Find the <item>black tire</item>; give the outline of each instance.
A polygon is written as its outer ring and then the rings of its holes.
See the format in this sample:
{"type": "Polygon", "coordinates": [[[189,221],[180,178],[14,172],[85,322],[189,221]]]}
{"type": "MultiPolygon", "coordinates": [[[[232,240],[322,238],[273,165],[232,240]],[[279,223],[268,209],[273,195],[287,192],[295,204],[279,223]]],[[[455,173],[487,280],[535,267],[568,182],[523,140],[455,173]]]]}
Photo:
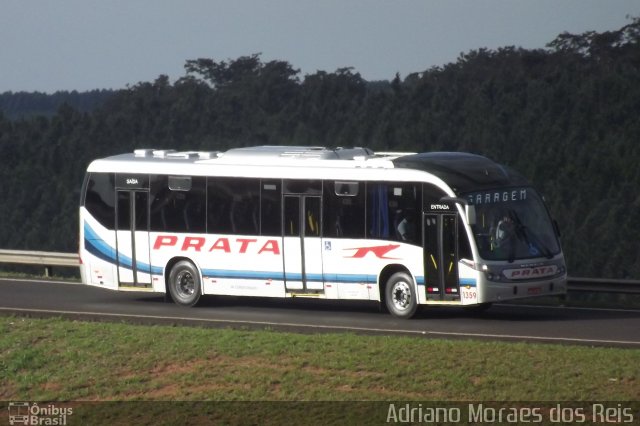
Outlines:
{"type": "Polygon", "coordinates": [[[418,307],[414,281],[406,272],[397,272],[390,277],[387,282],[385,288],[385,301],[388,311],[394,316],[399,318],[408,319],[412,317],[416,312],[418,307]]]}
{"type": "Polygon", "coordinates": [[[169,277],[168,287],[171,297],[176,304],[184,306],[193,306],[197,304],[202,294],[200,276],[196,267],[189,261],[183,260],[175,264],[171,270],[169,277]]]}

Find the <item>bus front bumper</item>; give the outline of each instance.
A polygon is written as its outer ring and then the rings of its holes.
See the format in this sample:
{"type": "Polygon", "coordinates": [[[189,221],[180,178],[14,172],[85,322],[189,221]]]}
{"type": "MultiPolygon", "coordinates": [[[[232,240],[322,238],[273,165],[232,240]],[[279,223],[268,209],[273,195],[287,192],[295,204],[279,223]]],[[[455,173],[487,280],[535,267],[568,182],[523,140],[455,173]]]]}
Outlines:
{"type": "Polygon", "coordinates": [[[506,282],[496,282],[488,281],[483,287],[483,291],[479,295],[478,303],[495,302],[526,298],[549,296],[565,296],[567,292],[567,275],[550,279],[522,282],[516,282],[512,281],[506,282]]]}

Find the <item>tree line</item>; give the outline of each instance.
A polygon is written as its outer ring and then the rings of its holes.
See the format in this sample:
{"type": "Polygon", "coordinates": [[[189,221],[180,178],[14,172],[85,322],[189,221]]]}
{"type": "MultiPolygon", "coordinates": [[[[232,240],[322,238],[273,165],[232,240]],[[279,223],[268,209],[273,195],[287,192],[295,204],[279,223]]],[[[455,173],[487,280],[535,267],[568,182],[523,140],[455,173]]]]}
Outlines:
{"type": "Polygon", "coordinates": [[[53,116],[61,105],[66,104],[81,112],[91,111],[103,104],[105,100],[111,96],[114,92],[113,90],[93,90],[88,92],[68,91],[58,91],[52,94],[37,92],[9,92],[0,93],[0,110],[6,118],[13,119],[27,118],[42,115],[49,117],[53,116]]]}
{"type": "Polygon", "coordinates": [[[285,60],[263,61],[259,54],[221,61],[205,58],[185,61],[185,75],[173,83],[165,76],[114,92],[97,91],[82,104],[59,100],[53,111],[42,108],[42,96],[33,97],[32,109],[25,105],[27,94],[0,94],[0,171],[2,199],[0,206],[0,248],[74,251],[77,247],[77,207],[84,170],[92,159],[147,147],[186,150],[223,150],[234,147],[266,144],[344,146],[366,146],[375,150],[412,151],[466,151],[481,154],[521,171],[543,193],[560,228],[571,275],[640,279],[640,50],[640,18],[631,18],[628,24],[615,31],[559,35],[543,49],[502,48],[473,50],[460,55],[455,62],[387,81],[366,81],[352,67],[303,75],[285,60]],[[17,103],[17,95],[23,101],[20,113],[6,106],[17,103]]]}

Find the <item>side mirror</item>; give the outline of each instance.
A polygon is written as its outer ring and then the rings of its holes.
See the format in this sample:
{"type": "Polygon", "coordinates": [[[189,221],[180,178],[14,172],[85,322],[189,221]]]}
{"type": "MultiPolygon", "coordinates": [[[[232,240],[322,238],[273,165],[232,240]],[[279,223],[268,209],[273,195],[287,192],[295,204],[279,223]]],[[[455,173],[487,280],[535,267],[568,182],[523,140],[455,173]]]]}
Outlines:
{"type": "Polygon", "coordinates": [[[468,225],[472,226],[476,224],[476,213],[475,206],[470,204],[466,199],[455,197],[451,197],[445,196],[440,199],[440,201],[450,203],[460,204],[460,205],[464,206],[465,212],[465,220],[468,225]]]}

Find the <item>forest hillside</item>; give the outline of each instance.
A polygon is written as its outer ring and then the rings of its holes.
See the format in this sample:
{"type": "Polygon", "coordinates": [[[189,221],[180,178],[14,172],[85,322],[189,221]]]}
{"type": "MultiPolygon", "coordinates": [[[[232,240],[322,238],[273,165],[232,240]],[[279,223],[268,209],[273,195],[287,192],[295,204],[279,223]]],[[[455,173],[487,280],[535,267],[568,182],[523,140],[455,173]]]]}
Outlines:
{"type": "Polygon", "coordinates": [[[543,49],[530,50],[513,47],[474,50],[460,55],[456,62],[386,81],[365,81],[353,68],[303,75],[286,61],[263,62],[258,54],[220,61],[204,58],[185,61],[185,76],[172,83],[166,76],[113,92],[95,92],[82,101],[76,96],[57,103],[34,95],[6,93],[0,96],[0,170],[2,201],[0,208],[0,248],[75,251],[77,247],[77,205],[85,167],[92,159],[144,147],[207,150],[222,150],[232,147],[267,144],[343,146],[367,146],[375,150],[466,151],[481,154],[519,170],[543,193],[561,229],[571,276],[640,278],[640,18],[617,30],[601,33],[561,34],[543,49]]]}

